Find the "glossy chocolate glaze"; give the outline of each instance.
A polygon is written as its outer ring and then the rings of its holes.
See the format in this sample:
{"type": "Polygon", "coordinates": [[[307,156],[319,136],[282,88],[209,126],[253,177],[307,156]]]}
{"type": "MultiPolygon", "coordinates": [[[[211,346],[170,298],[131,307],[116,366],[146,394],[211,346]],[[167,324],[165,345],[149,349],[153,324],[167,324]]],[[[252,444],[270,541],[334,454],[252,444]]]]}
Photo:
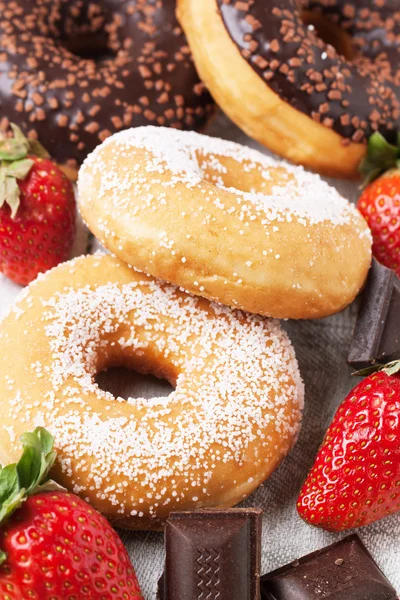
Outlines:
{"type": "Polygon", "coordinates": [[[112,133],[123,128],[148,124],[169,126],[187,129],[198,129],[204,125],[212,109],[212,100],[197,76],[186,40],[175,18],[175,0],[25,0],[21,2],[10,0],[0,0],[0,127],[7,130],[9,122],[15,122],[28,134],[39,138],[53,156],[60,162],[75,168],[94,147],[112,133]]]}
{"type": "Polygon", "coordinates": [[[390,139],[394,139],[396,130],[400,129],[400,0],[216,0],[226,29],[248,63],[270,88],[296,109],[335,131],[345,138],[343,142],[364,142],[374,131],[379,130],[390,139]],[[304,25],[301,11],[310,11],[323,14],[324,18],[346,31],[352,38],[352,59],[348,60],[320,38],[312,25],[304,25]]]}

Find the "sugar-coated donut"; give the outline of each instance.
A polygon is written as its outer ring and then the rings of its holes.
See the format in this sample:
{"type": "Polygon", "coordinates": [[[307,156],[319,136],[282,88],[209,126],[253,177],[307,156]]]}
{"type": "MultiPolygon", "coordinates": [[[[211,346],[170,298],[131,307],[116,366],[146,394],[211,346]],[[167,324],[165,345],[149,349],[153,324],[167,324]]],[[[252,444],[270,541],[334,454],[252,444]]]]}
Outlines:
{"type": "Polygon", "coordinates": [[[16,123],[31,137],[38,137],[55,159],[68,168],[71,176],[89,152],[109,135],[125,127],[149,124],[191,129],[201,128],[205,123],[213,107],[210,96],[198,78],[185,37],[175,17],[176,0],[46,0],[0,0],[0,127],[6,130],[10,121],[16,123]]]}
{"type": "Polygon", "coordinates": [[[274,469],[293,444],[299,427],[303,397],[303,386],[292,346],[277,322],[226,308],[180,291],[175,287],[138,273],[113,257],[94,255],[80,258],[60,266],[42,276],[28,288],[0,327],[0,463],[6,464],[17,457],[19,450],[18,435],[38,425],[44,425],[54,435],[58,458],[56,479],[91,503],[117,525],[137,529],[159,528],[171,510],[182,510],[197,507],[232,506],[250,494],[274,469]],[[176,389],[166,398],[123,400],[101,390],[95,382],[96,373],[116,364],[168,379],[176,389]]]}
{"type": "Polygon", "coordinates": [[[201,0],[178,0],[178,17],[185,31],[200,75],[221,107],[246,133],[286,158],[328,175],[350,177],[357,175],[357,167],[366,150],[365,140],[377,129],[394,141],[400,122],[400,0],[201,0]]]}
{"type": "Polygon", "coordinates": [[[317,176],[297,167],[278,162],[244,146],[190,132],[181,132],[164,128],[143,127],[124,131],[108,139],[88,157],[80,170],[78,184],[79,208],[92,232],[115,254],[140,270],[173,283],[195,294],[254,313],[281,318],[312,318],[325,316],[339,311],[352,301],[364,283],[371,262],[371,236],[367,225],[357,209],[317,176]]]}

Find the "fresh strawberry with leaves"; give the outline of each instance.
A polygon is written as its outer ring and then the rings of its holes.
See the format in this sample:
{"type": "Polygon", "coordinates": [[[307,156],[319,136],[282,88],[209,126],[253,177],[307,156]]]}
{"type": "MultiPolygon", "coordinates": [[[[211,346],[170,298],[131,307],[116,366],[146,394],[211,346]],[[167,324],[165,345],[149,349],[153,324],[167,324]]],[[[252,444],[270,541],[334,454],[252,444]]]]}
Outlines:
{"type": "Polygon", "coordinates": [[[374,133],[369,140],[367,156],[360,166],[360,171],[365,177],[366,186],[359,199],[357,205],[367,222],[371,230],[373,238],[373,252],[375,257],[384,265],[394,270],[400,278],[400,133],[397,146],[388,143],[380,133],[374,133]]]}
{"type": "MultiPolygon", "coordinates": [[[[300,516],[309,523],[332,531],[339,531],[368,524],[400,510],[400,360],[386,365],[368,376],[352,390],[339,408],[326,434],[313,467],[308,476],[300,493],[297,505],[300,516]]],[[[368,368],[362,373],[372,372],[368,368]]]]}
{"type": "Polygon", "coordinates": [[[0,138],[0,270],[13,281],[22,285],[30,283],[40,272],[44,272],[69,258],[75,234],[75,222],[76,206],[73,188],[70,182],[61,170],[48,158],[48,154],[37,141],[27,139],[16,125],[12,125],[14,137],[0,138]]]}
{"type": "Polygon", "coordinates": [[[105,600],[142,599],[137,580],[122,542],[105,518],[78,497],[65,491],[49,479],[49,472],[57,455],[53,450],[53,438],[44,428],[38,428],[33,432],[24,434],[21,439],[24,447],[22,456],[18,463],[6,466],[0,472],[0,599],[5,600],[105,600]]]}

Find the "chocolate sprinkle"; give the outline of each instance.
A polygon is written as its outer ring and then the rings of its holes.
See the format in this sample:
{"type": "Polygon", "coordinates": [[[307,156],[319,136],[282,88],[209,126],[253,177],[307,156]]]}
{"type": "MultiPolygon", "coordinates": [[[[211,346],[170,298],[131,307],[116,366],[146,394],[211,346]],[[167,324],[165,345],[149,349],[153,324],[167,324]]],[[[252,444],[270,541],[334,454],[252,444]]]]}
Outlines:
{"type": "Polygon", "coordinates": [[[231,0],[217,0],[224,25],[245,59],[257,74],[267,82],[269,87],[293,107],[341,135],[348,140],[364,143],[374,131],[379,130],[390,140],[395,139],[395,133],[400,126],[400,0],[361,0],[356,2],[345,0],[278,0],[274,2],[248,0],[242,3],[231,0]],[[354,57],[350,60],[339,54],[334,47],[321,39],[313,25],[308,25],[302,20],[303,11],[312,12],[316,17],[320,15],[335,27],[339,27],[351,37],[354,57]]]}
{"type": "Polygon", "coordinates": [[[212,100],[197,76],[186,40],[175,18],[175,0],[30,0],[0,0],[0,105],[1,115],[0,128],[6,130],[11,122],[15,122],[31,137],[39,138],[53,156],[61,163],[76,168],[96,145],[111,134],[123,128],[148,124],[169,126],[181,129],[199,129],[204,125],[212,109],[212,100]]]}

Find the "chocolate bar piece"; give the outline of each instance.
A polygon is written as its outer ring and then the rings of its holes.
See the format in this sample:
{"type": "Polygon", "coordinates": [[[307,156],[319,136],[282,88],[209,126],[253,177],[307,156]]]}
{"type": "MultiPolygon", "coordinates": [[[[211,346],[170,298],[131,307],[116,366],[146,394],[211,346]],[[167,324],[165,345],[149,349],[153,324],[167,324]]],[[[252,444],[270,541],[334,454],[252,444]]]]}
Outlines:
{"type": "Polygon", "coordinates": [[[167,522],[165,532],[165,543],[166,557],[164,573],[158,584],[158,600],[260,600],[261,517],[263,511],[255,509],[202,509],[204,510],[171,513],[167,522]]]}
{"type": "Polygon", "coordinates": [[[358,317],[348,357],[348,363],[357,369],[361,369],[376,363],[387,362],[400,358],[400,280],[393,271],[383,266],[374,259],[362,298],[358,317]]]}
{"type": "Polygon", "coordinates": [[[397,594],[357,535],[353,534],[340,541],[318,551],[312,553],[288,565],[269,573],[261,578],[261,596],[263,600],[397,600],[397,594]]]}

